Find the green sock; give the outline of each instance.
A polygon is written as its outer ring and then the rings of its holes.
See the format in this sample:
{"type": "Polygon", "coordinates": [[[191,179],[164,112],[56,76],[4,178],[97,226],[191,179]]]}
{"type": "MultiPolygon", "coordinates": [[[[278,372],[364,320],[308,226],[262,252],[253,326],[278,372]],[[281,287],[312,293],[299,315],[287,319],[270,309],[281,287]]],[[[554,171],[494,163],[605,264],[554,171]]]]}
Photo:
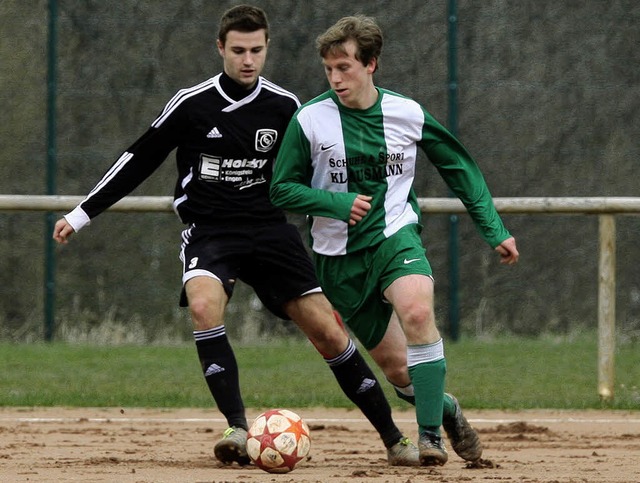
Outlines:
{"type": "Polygon", "coordinates": [[[451,417],[455,416],[455,405],[450,395],[446,394],[444,394],[443,405],[443,415],[447,415],[445,416],[451,417]]]}
{"type": "Polygon", "coordinates": [[[416,415],[418,424],[421,431],[427,430],[439,434],[442,421],[444,401],[444,392],[446,368],[446,362],[444,358],[439,360],[431,362],[423,362],[409,367],[409,374],[413,384],[416,398],[416,415]]]}

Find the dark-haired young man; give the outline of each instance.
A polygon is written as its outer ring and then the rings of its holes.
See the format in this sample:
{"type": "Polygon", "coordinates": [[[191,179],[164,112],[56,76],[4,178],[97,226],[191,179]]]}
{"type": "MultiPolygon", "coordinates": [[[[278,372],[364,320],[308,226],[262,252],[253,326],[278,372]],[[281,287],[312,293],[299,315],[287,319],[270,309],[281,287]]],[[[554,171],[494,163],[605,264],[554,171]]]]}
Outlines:
{"type": "Polygon", "coordinates": [[[215,456],[224,463],[249,463],[246,449],[247,421],[239,384],[239,372],[234,353],[225,333],[224,312],[238,279],[252,286],[262,303],[277,316],[294,321],[322,354],[346,395],[360,408],[378,431],[387,449],[388,460],[391,465],[414,466],[419,464],[417,448],[400,431],[392,420],[390,407],[376,378],[336,318],[332,308],[319,287],[312,263],[295,226],[287,223],[284,212],[270,203],[268,192],[273,163],[287,125],[300,103],[293,94],[261,77],[266,58],[269,36],[267,16],[262,9],[241,4],[225,12],[221,19],[217,45],[224,67],[223,72],[193,87],[180,90],[167,104],[148,130],[112,165],[85,199],[72,211],[56,222],[53,236],[59,243],[67,243],[69,236],[139,185],[177,148],[178,179],[175,186],[174,209],[187,227],[182,234],[180,256],[183,266],[181,305],[189,307],[194,329],[193,334],[205,379],[216,404],[227,420],[229,427],[214,448],[215,456]]]}

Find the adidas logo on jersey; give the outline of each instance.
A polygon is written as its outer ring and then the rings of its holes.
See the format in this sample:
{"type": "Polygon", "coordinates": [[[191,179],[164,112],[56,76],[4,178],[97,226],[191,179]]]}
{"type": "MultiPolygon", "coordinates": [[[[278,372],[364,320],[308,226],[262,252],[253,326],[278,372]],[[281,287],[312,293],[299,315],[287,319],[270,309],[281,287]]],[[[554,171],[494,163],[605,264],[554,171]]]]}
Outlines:
{"type": "Polygon", "coordinates": [[[217,127],[213,127],[211,131],[207,134],[207,138],[221,138],[222,136],[222,135],[218,129],[217,127]]]}

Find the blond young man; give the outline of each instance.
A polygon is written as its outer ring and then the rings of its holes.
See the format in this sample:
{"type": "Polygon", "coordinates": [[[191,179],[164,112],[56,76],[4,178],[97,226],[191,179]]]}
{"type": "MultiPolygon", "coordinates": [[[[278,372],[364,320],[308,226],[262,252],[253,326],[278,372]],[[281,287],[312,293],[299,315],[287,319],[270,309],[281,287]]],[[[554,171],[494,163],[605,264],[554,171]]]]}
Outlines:
{"type": "Polygon", "coordinates": [[[464,147],[421,106],[411,99],[376,86],[374,80],[383,43],[381,30],[374,19],[360,15],[343,18],[317,38],[317,44],[330,90],[302,106],[291,121],[277,158],[271,189],[271,198],[275,205],[292,212],[309,215],[309,232],[317,273],[325,294],[349,327],[378,364],[401,397],[415,403],[419,432],[419,449],[421,465],[443,465],[449,458],[439,429],[443,425],[456,453],[465,460],[474,461],[481,459],[482,446],[477,434],[464,417],[457,399],[444,392],[446,367],[443,342],[435,322],[433,302],[434,284],[432,273],[421,239],[421,216],[413,186],[417,168],[417,150],[422,149],[451,189],[463,202],[483,238],[500,255],[502,263],[515,264],[519,256],[514,239],[503,225],[479,168],[464,147]]]}

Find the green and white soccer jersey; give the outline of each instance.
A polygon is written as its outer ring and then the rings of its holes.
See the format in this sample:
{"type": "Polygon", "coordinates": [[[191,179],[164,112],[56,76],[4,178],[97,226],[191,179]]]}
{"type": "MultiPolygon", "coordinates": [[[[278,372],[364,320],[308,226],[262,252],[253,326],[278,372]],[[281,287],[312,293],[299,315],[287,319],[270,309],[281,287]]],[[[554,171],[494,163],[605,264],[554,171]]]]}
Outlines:
{"type": "Polygon", "coordinates": [[[332,91],[327,92],[301,107],[289,125],[277,158],[271,192],[273,202],[289,211],[312,215],[310,229],[312,249],[318,254],[330,256],[342,255],[377,245],[406,225],[419,223],[421,217],[413,184],[416,173],[417,149],[422,148],[449,186],[467,207],[481,234],[491,246],[496,246],[509,236],[494,208],[490,193],[476,164],[461,144],[415,101],[384,89],[380,89],[377,103],[367,110],[354,110],[341,105],[332,91]],[[353,226],[348,225],[351,206],[357,194],[372,195],[372,208],[362,221],[353,226]]]}

